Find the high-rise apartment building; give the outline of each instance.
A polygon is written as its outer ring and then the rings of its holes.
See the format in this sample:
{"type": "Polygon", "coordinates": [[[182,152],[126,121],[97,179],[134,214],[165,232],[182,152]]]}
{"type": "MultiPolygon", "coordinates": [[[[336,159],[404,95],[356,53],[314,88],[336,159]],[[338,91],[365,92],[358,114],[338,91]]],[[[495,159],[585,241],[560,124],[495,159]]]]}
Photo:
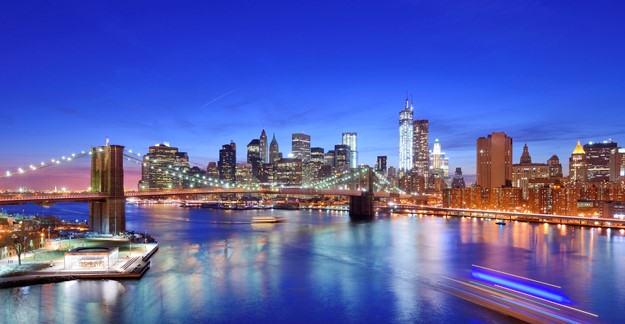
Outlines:
{"type": "Polygon", "coordinates": [[[408,98],[406,98],[405,107],[400,113],[399,126],[399,171],[410,171],[413,166],[413,117],[413,106],[409,102],[408,98]]]}
{"type": "Polygon", "coordinates": [[[206,176],[209,178],[213,180],[215,179],[219,179],[219,170],[218,166],[216,162],[209,162],[207,166],[206,176]]]}
{"type": "Polygon", "coordinates": [[[260,136],[259,149],[260,156],[261,160],[261,163],[269,163],[269,149],[268,145],[267,136],[264,129],[263,129],[260,136]]]}
{"type": "Polygon", "coordinates": [[[231,143],[223,145],[221,150],[219,152],[219,160],[218,164],[219,174],[219,179],[231,185],[235,184],[236,180],[236,145],[232,140],[231,143]]]}
{"type": "Polygon", "coordinates": [[[375,165],[375,171],[381,173],[382,175],[386,175],[387,171],[387,156],[377,156],[377,161],[375,165]]]}
{"type": "Polygon", "coordinates": [[[276,162],[274,173],[275,177],[274,180],[278,185],[287,186],[301,186],[303,174],[302,161],[297,158],[282,158],[276,162]]]}
{"type": "Polygon", "coordinates": [[[413,167],[418,175],[420,175],[427,179],[430,170],[429,165],[430,159],[429,142],[429,124],[428,120],[417,120],[413,122],[413,167]]]}
{"type": "Polygon", "coordinates": [[[270,146],[270,150],[269,163],[277,163],[275,162],[282,157],[280,155],[278,143],[275,137],[275,133],[274,132],[270,146]]]}
{"type": "Polygon", "coordinates": [[[143,157],[142,174],[142,179],[139,184],[139,190],[162,189],[182,188],[184,184],[183,179],[177,175],[185,172],[190,169],[189,160],[188,156],[186,152],[179,152],[177,147],[171,147],[168,143],[164,143],[149,147],[149,152],[143,157]]]}
{"type": "Polygon", "coordinates": [[[292,149],[293,157],[301,160],[304,162],[310,161],[311,147],[310,145],[311,141],[310,135],[305,134],[301,133],[293,133],[292,136],[292,149]]]}
{"type": "Polygon", "coordinates": [[[334,150],[330,150],[324,154],[324,164],[329,166],[334,167],[335,165],[336,159],[336,155],[334,150]]]}
{"type": "Polygon", "coordinates": [[[259,168],[262,163],[261,150],[261,141],[258,139],[253,139],[247,146],[247,163],[251,165],[252,169],[252,173],[253,177],[257,177],[259,168]]]}
{"type": "Polygon", "coordinates": [[[348,145],[350,148],[350,168],[355,168],[358,166],[357,149],[357,133],[355,132],[346,132],[342,133],[342,144],[344,145],[348,145]]]}
{"type": "Polygon", "coordinates": [[[586,153],[581,145],[579,140],[569,160],[569,177],[570,181],[575,182],[584,182],[588,180],[588,167],[586,153]]]}
{"type": "Polygon", "coordinates": [[[485,188],[496,188],[510,185],[512,174],[512,138],[506,136],[505,132],[494,132],[486,137],[481,137],[477,139],[476,181],[478,186],[485,188]]]}
{"type": "Polygon", "coordinates": [[[595,182],[608,182],[610,178],[610,169],[609,164],[611,151],[618,148],[617,143],[610,141],[605,141],[601,143],[595,143],[591,142],[582,146],[586,154],[586,158],[588,167],[588,181],[595,182]]]}

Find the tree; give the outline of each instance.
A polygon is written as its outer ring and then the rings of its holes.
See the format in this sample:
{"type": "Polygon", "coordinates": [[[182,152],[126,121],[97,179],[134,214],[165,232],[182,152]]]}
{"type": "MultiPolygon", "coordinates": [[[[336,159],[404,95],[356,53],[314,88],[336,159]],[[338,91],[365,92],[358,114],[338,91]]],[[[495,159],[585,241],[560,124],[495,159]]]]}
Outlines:
{"type": "Polygon", "coordinates": [[[15,250],[18,257],[18,264],[21,265],[21,256],[27,249],[28,245],[32,240],[36,240],[39,236],[39,232],[32,226],[28,226],[24,220],[22,222],[18,229],[13,231],[9,233],[4,234],[0,239],[0,245],[10,247],[15,250]]]}

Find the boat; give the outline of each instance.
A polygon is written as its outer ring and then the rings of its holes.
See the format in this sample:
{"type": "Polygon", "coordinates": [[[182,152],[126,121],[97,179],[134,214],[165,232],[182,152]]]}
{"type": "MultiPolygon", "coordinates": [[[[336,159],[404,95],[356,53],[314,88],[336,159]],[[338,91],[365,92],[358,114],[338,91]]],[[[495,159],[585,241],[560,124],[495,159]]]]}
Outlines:
{"type": "Polygon", "coordinates": [[[507,224],[503,221],[499,221],[494,224],[501,225],[505,225],[507,224]]]}
{"type": "Polygon", "coordinates": [[[284,221],[284,219],[280,217],[266,216],[254,216],[256,217],[252,217],[252,223],[279,223],[284,221]]]}

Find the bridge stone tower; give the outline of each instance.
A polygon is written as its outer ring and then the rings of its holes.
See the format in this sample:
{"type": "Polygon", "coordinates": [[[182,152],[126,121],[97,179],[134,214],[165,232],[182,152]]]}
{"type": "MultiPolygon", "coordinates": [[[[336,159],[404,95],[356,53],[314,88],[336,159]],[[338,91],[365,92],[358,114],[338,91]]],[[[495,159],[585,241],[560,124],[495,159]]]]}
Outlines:
{"type": "Polygon", "coordinates": [[[106,234],[111,234],[125,231],[125,206],[123,170],[123,156],[124,146],[114,145],[98,146],[91,149],[92,160],[91,167],[91,191],[94,193],[104,193],[107,197],[102,201],[90,201],[89,222],[90,231],[106,234]]]}
{"type": "Polygon", "coordinates": [[[366,192],[363,192],[361,196],[350,196],[350,204],[349,208],[350,214],[350,219],[355,220],[367,220],[372,219],[375,214],[374,206],[374,202],[373,181],[372,172],[371,168],[368,168],[366,176],[367,178],[367,188],[366,192]]]}

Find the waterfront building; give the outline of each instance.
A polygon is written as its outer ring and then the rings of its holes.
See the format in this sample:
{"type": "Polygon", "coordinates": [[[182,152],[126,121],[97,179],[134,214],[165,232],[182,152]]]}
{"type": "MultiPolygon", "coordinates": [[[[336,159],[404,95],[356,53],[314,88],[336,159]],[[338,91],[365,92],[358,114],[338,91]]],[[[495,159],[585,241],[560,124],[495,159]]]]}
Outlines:
{"type": "Polygon", "coordinates": [[[218,164],[219,174],[219,179],[231,185],[234,185],[236,181],[236,145],[232,140],[230,144],[224,144],[219,152],[219,160],[218,164]]]}
{"type": "Polygon", "coordinates": [[[236,163],[236,169],[235,173],[236,177],[236,185],[250,185],[257,182],[256,177],[253,173],[253,165],[250,163],[236,163]]]}
{"type": "Polygon", "coordinates": [[[357,133],[355,132],[343,132],[342,135],[342,144],[344,145],[348,145],[350,149],[350,168],[355,168],[358,166],[357,149],[357,133]]]}
{"type": "Polygon", "coordinates": [[[274,164],[270,163],[263,163],[262,165],[261,163],[258,173],[258,177],[259,182],[265,184],[269,184],[274,182],[274,164]]]}
{"type": "Polygon", "coordinates": [[[275,137],[275,133],[274,133],[270,144],[269,153],[270,154],[269,159],[269,163],[276,163],[281,157],[281,155],[279,151],[279,146],[277,141],[275,137]]]}
{"type": "Polygon", "coordinates": [[[457,167],[452,181],[451,187],[454,188],[465,188],[465,184],[464,179],[462,173],[461,167],[457,167]]]}
{"type": "Polygon", "coordinates": [[[423,176],[426,181],[429,174],[430,168],[429,132],[429,125],[428,120],[417,120],[413,122],[413,167],[419,175],[423,176]]]}
{"type": "Polygon", "coordinates": [[[377,156],[377,161],[375,165],[375,171],[383,175],[386,175],[387,171],[387,156],[377,156]]]}
{"type": "Polygon", "coordinates": [[[610,171],[610,182],[625,182],[625,148],[617,148],[611,150],[610,157],[609,167],[610,171]]]}
{"type": "Polygon", "coordinates": [[[587,180],[593,182],[608,182],[610,178],[610,166],[609,166],[611,151],[617,148],[617,143],[610,141],[605,141],[601,143],[595,143],[591,142],[582,146],[586,154],[587,168],[587,180]]]}
{"type": "Polygon", "coordinates": [[[525,144],[523,148],[523,152],[521,156],[519,164],[513,164],[512,169],[512,186],[518,188],[522,189],[524,199],[528,199],[528,185],[531,180],[540,179],[548,179],[550,174],[550,168],[548,164],[538,163],[532,163],[531,157],[528,150],[527,144],[525,144]]]}
{"type": "Polygon", "coordinates": [[[350,165],[351,159],[351,151],[349,145],[338,144],[334,146],[335,157],[335,161],[334,166],[337,168],[349,168],[352,166],[350,165]]]}
{"type": "Polygon", "coordinates": [[[259,151],[261,162],[262,163],[270,163],[269,158],[269,149],[268,145],[267,136],[264,129],[263,129],[260,136],[259,143],[259,151]]]}
{"type": "Polygon", "coordinates": [[[302,185],[302,161],[297,158],[282,158],[276,162],[274,175],[274,179],[277,185],[282,186],[293,186],[298,187],[302,185]]]}
{"type": "Polygon", "coordinates": [[[301,133],[293,133],[292,136],[292,151],[293,157],[302,160],[302,162],[309,162],[311,153],[311,139],[310,135],[305,134],[301,133]]]}
{"type": "Polygon", "coordinates": [[[309,161],[311,162],[303,163],[302,168],[302,185],[307,186],[320,181],[320,172],[324,162],[314,161],[309,161]]]}
{"type": "Polygon", "coordinates": [[[557,155],[554,154],[547,162],[547,164],[549,168],[549,178],[554,179],[558,179],[563,177],[562,166],[557,155]]]}
{"type": "Polygon", "coordinates": [[[477,139],[477,148],[476,179],[477,185],[484,188],[492,188],[506,186],[510,186],[512,175],[512,138],[508,137],[504,132],[494,132],[486,137],[481,137],[477,139]]]}
{"type": "Polygon", "coordinates": [[[408,171],[412,169],[413,165],[413,116],[413,106],[409,102],[408,98],[406,98],[404,111],[403,109],[400,113],[399,126],[399,171],[408,171]]]}
{"type": "Polygon", "coordinates": [[[186,172],[190,168],[188,156],[186,152],[179,152],[177,147],[169,146],[169,142],[149,147],[149,152],[143,156],[142,173],[142,178],[139,184],[139,190],[165,189],[184,188],[183,179],[177,175],[186,172]]]}
{"type": "Polygon", "coordinates": [[[247,161],[252,167],[252,175],[257,178],[258,172],[261,163],[263,164],[260,149],[261,151],[261,141],[258,139],[253,139],[247,146],[247,161]]]}
{"type": "Polygon", "coordinates": [[[569,177],[570,181],[575,182],[583,182],[587,181],[588,177],[587,173],[588,171],[587,157],[585,152],[579,141],[578,142],[569,160],[569,177]]]}
{"type": "Polygon", "coordinates": [[[324,148],[318,147],[312,147],[311,150],[311,162],[316,162],[325,163],[324,150],[324,148]]]}

